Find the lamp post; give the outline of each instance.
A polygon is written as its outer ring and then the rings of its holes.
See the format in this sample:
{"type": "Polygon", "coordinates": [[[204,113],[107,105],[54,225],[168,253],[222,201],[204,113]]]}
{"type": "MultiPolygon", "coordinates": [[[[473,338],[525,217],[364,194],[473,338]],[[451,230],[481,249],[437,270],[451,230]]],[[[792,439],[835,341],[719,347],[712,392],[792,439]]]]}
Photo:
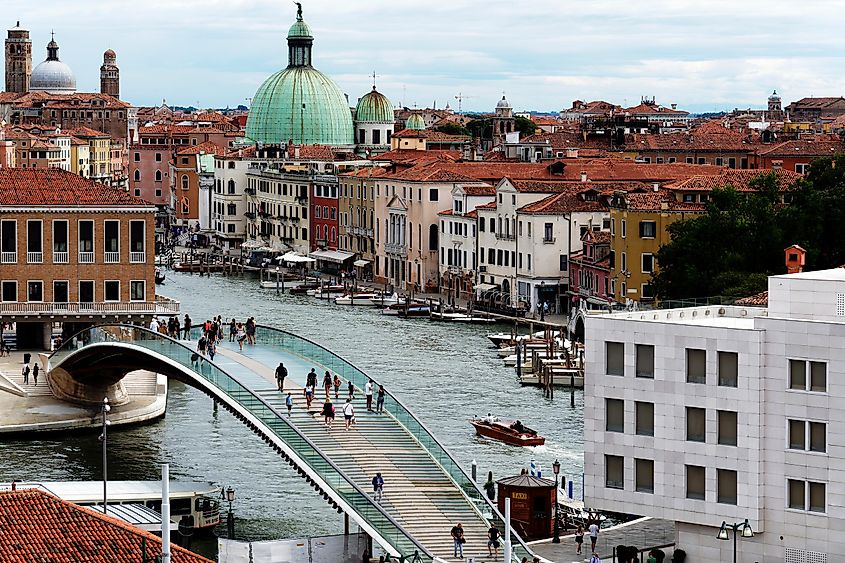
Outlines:
{"type": "Polygon", "coordinates": [[[276,266],[275,270],[276,278],[276,294],[278,295],[280,292],[280,267],[276,266]]]}
{"type": "Polygon", "coordinates": [[[555,478],[555,496],[554,525],[554,533],[552,541],[554,543],[560,543],[560,533],[558,517],[558,501],[557,497],[559,480],[560,464],[558,460],[556,460],[552,465],[555,478]]]}
{"type": "Polygon", "coordinates": [[[102,442],[103,470],[103,513],[107,514],[107,427],[111,424],[107,417],[107,416],[111,409],[108,398],[104,397],[101,409],[102,419],[102,432],[99,438],[102,442]]]}
{"type": "Polygon", "coordinates": [[[741,523],[727,524],[724,520],[717,535],[717,539],[727,541],[729,538],[728,529],[731,529],[733,533],[733,562],[736,563],[737,559],[737,534],[744,538],[752,538],[754,534],[747,518],[741,523]]]}
{"type": "Polygon", "coordinates": [[[227,524],[228,538],[234,541],[234,521],[232,509],[232,504],[235,499],[235,491],[230,485],[225,491],[225,497],[229,504],[229,508],[227,518],[227,524]]]}

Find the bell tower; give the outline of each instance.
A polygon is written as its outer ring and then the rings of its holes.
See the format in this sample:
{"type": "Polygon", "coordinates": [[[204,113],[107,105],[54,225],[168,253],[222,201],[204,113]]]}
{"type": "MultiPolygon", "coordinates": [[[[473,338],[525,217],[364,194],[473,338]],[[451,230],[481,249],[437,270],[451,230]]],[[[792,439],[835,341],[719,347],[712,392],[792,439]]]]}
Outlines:
{"type": "Polygon", "coordinates": [[[19,20],[14,28],[9,29],[5,45],[5,91],[10,92],[25,93],[29,91],[30,79],[32,71],[32,46],[28,30],[21,28],[19,20]]]}
{"type": "Polygon", "coordinates": [[[116,55],[113,50],[109,49],[104,54],[103,59],[103,63],[100,69],[100,89],[101,93],[110,95],[119,99],[119,69],[116,63],[116,55]]]}

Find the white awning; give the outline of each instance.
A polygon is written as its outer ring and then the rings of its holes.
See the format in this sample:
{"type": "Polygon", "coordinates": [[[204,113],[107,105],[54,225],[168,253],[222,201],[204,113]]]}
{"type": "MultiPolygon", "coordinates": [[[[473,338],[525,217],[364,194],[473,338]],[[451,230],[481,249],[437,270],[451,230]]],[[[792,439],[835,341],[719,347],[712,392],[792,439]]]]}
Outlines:
{"type": "Polygon", "coordinates": [[[338,251],[326,250],[319,250],[310,253],[311,257],[321,260],[324,260],[332,262],[341,263],[353,257],[353,253],[337,250],[338,251]]]}
{"type": "Polygon", "coordinates": [[[360,267],[364,267],[371,263],[369,260],[360,259],[353,262],[353,266],[360,267]]]}
{"type": "Polygon", "coordinates": [[[242,243],[241,246],[242,248],[251,249],[257,248],[262,246],[264,245],[260,242],[254,239],[250,239],[242,243]]]}
{"type": "Polygon", "coordinates": [[[300,255],[293,252],[289,252],[277,258],[277,260],[281,262],[294,263],[308,263],[315,262],[315,259],[300,255]]]}
{"type": "Polygon", "coordinates": [[[475,289],[480,293],[482,293],[489,290],[497,288],[499,286],[492,284],[485,283],[481,283],[477,285],[476,284],[475,289]]]}

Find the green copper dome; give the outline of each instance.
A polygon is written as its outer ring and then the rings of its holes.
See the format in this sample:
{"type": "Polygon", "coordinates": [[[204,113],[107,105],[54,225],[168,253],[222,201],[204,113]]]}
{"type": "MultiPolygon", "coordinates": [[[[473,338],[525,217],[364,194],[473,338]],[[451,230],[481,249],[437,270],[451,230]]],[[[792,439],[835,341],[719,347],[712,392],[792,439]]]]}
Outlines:
{"type": "Polygon", "coordinates": [[[287,68],[272,75],[259,87],[253,98],[246,125],[246,138],[253,142],[267,144],[282,144],[292,140],[294,144],[341,146],[350,146],[354,144],[351,112],[344,94],[331,79],[311,66],[311,51],[313,40],[310,29],[302,19],[301,7],[288,35],[289,64],[287,68]]]}
{"type": "Polygon", "coordinates": [[[394,123],[394,113],[392,105],[389,99],[385,96],[377,91],[374,85],[372,92],[368,93],[359,100],[356,110],[356,114],[355,118],[357,122],[367,122],[390,123],[394,123]]]}
{"type": "Polygon", "coordinates": [[[406,124],[406,129],[421,130],[425,129],[425,123],[421,115],[414,113],[407,119],[406,124]]]}

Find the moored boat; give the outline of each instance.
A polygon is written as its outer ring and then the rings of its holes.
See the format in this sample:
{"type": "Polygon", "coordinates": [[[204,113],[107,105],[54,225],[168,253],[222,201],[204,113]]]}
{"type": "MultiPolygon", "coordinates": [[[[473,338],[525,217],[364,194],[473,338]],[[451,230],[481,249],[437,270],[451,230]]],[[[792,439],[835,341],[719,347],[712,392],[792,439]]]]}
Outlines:
{"type": "Polygon", "coordinates": [[[443,312],[431,311],[431,320],[446,322],[458,322],[478,324],[491,323],[497,322],[496,318],[481,315],[477,315],[457,312],[443,312]]]}
{"type": "Polygon", "coordinates": [[[159,267],[155,267],[155,284],[159,284],[159,285],[164,283],[166,277],[163,271],[159,267]]]}
{"type": "Polygon", "coordinates": [[[511,445],[522,446],[536,446],[545,444],[545,437],[541,436],[535,431],[523,425],[519,420],[503,419],[493,419],[492,423],[485,419],[475,418],[469,421],[475,428],[478,435],[497,440],[511,445]]]}
{"type": "Polygon", "coordinates": [[[306,282],[290,289],[289,293],[293,295],[306,295],[310,291],[316,290],[320,287],[318,282],[306,282]]]}
{"type": "Polygon", "coordinates": [[[405,303],[405,298],[400,298],[396,292],[390,295],[384,294],[379,294],[371,299],[373,305],[381,307],[388,307],[405,303]]]}
{"type": "Polygon", "coordinates": [[[400,304],[389,307],[391,308],[396,307],[398,310],[398,315],[405,318],[428,317],[431,312],[431,308],[428,304],[416,303],[411,303],[409,304],[400,304]]]}
{"type": "Polygon", "coordinates": [[[373,299],[377,297],[380,294],[369,292],[360,292],[356,293],[349,293],[336,298],[335,298],[334,302],[339,305],[369,306],[373,306],[373,299]]]}
{"type": "Polygon", "coordinates": [[[307,295],[323,299],[332,299],[336,297],[341,296],[346,292],[346,288],[342,285],[324,285],[324,286],[308,290],[307,295]]]}

